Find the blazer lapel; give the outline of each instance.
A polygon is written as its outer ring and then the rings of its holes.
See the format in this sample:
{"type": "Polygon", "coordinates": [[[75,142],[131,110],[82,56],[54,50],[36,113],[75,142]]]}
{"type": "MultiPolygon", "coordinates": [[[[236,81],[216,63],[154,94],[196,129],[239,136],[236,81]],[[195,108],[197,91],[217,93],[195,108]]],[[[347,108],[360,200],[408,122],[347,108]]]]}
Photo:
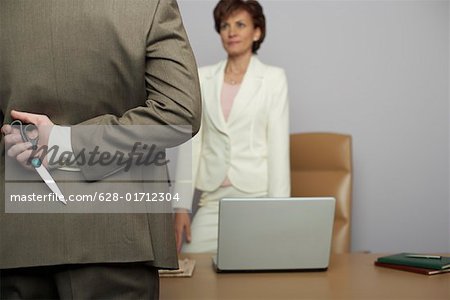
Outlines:
{"type": "Polygon", "coordinates": [[[239,116],[247,107],[251,103],[254,96],[259,90],[261,86],[263,75],[262,65],[258,59],[254,55],[252,57],[245,75],[244,76],[241,86],[234,100],[228,120],[228,123],[231,123],[239,118],[239,116]]]}

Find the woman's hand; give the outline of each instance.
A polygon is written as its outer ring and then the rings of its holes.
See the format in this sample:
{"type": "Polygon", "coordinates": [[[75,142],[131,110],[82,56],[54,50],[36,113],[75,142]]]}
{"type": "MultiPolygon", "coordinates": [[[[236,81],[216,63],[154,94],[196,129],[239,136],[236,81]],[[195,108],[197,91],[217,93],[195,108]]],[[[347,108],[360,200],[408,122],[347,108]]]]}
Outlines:
{"type": "Polygon", "coordinates": [[[191,237],[190,216],[189,211],[186,209],[180,209],[175,212],[174,221],[174,223],[176,239],[176,244],[178,253],[181,252],[181,249],[183,241],[183,233],[185,236],[187,244],[191,242],[191,237]]]}

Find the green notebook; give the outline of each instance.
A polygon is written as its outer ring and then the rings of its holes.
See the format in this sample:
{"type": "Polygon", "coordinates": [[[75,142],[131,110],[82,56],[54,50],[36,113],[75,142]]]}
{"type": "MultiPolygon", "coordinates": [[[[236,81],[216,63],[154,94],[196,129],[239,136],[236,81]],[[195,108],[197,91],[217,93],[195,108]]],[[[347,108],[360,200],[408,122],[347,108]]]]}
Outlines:
{"type": "Polygon", "coordinates": [[[418,255],[414,253],[400,253],[398,254],[381,257],[377,259],[378,262],[392,264],[409,266],[425,268],[439,270],[450,268],[450,257],[441,256],[440,258],[430,258],[412,257],[408,257],[408,255],[418,255]]]}

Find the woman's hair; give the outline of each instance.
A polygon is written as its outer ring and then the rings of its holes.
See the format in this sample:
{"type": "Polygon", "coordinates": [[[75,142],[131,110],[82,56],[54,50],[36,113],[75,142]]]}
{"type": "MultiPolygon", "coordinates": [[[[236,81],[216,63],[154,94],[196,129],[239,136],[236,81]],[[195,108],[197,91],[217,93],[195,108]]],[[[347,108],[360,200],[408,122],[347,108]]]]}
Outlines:
{"type": "Polygon", "coordinates": [[[230,15],[239,10],[243,10],[247,11],[250,15],[253,21],[255,28],[259,28],[261,32],[261,36],[258,40],[253,42],[252,48],[252,52],[255,54],[264,40],[266,32],[266,24],[262,6],[255,0],[220,0],[216,6],[213,12],[214,19],[215,25],[215,30],[220,34],[220,27],[222,22],[227,19],[230,15]]]}

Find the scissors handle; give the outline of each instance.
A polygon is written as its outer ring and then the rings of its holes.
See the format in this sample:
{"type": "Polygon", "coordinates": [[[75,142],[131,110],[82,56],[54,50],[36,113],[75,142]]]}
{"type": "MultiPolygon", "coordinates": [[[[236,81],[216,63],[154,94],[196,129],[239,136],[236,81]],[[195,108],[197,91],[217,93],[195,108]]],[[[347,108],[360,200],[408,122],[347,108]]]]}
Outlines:
{"type": "Polygon", "coordinates": [[[26,142],[30,142],[32,145],[32,149],[36,151],[38,143],[39,139],[38,128],[35,124],[29,123],[25,123],[25,125],[22,121],[18,120],[14,120],[10,125],[14,127],[14,126],[18,126],[23,141],[26,142]]]}

